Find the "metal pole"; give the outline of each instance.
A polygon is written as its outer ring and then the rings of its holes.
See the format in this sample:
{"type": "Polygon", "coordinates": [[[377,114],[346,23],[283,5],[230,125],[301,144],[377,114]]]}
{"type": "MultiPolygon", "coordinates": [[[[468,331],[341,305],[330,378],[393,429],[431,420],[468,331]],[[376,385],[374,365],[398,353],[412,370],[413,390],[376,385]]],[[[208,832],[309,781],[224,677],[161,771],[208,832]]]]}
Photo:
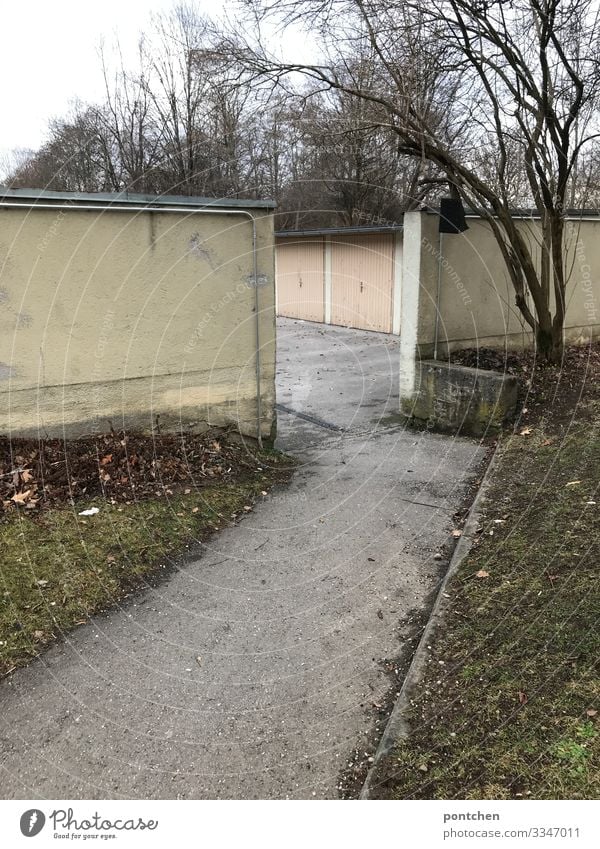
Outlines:
{"type": "Polygon", "coordinates": [[[439,238],[438,270],[436,301],[435,328],[434,335],[434,353],[433,358],[437,361],[438,349],[439,328],[440,310],[441,288],[442,265],[443,233],[440,231],[439,238]]]}

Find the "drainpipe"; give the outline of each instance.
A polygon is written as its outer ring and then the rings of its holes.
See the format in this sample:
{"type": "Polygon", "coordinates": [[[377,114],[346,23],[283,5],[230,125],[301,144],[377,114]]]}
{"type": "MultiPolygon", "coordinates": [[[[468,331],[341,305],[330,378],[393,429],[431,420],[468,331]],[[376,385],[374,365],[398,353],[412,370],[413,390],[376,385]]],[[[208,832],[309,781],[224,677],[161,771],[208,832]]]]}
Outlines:
{"type": "Polygon", "coordinates": [[[206,208],[196,209],[190,209],[186,207],[138,206],[132,205],[122,206],[108,204],[52,203],[39,203],[11,202],[0,199],[0,207],[43,209],[59,209],[122,212],[143,212],[176,213],[182,215],[208,214],[213,215],[242,215],[250,220],[252,228],[253,277],[254,291],[255,329],[255,352],[257,407],[256,422],[256,436],[259,447],[262,449],[261,423],[262,415],[261,388],[260,325],[258,279],[257,236],[255,216],[247,210],[206,208]]]}
{"type": "Polygon", "coordinates": [[[438,355],[439,323],[440,317],[441,284],[442,272],[443,233],[443,232],[439,232],[439,239],[438,266],[438,272],[436,298],[436,304],[434,338],[434,344],[433,359],[437,361],[438,355]]]}

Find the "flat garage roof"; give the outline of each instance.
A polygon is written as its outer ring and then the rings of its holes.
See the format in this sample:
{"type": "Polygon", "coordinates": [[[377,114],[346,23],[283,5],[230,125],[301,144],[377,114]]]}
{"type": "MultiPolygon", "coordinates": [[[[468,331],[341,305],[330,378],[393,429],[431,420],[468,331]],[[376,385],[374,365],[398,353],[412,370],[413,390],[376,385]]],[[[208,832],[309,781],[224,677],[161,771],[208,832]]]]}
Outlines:
{"type": "Polygon", "coordinates": [[[361,235],[393,233],[404,230],[402,225],[387,225],[385,226],[355,226],[328,228],[276,231],[275,236],[284,238],[325,236],[338,235],[361,235]]]}

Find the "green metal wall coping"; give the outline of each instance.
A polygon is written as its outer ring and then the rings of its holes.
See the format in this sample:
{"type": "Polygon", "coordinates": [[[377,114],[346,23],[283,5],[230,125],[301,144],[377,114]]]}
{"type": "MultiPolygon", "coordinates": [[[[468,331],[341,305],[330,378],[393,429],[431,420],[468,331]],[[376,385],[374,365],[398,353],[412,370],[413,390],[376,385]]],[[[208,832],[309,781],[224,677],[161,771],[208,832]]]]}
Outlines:
{"type": "Polygon", "coordinates": [[[163,206],[200,207],[204,208],[209,207],[240,209],[272,209],[276,207],[275,201],[232,198],[210,198],[190,196],[164,195],[153,195],[123,192],[117,193],[105,193],[59,192],[36,189],[13,189],[5,187],[0,187],[0,204],[2,200],[19,201],[26,205],[44,202],[71,203],[75,206],[79,203],[90,203],[124,205],[146,205],[152,208],[163,206]]]}

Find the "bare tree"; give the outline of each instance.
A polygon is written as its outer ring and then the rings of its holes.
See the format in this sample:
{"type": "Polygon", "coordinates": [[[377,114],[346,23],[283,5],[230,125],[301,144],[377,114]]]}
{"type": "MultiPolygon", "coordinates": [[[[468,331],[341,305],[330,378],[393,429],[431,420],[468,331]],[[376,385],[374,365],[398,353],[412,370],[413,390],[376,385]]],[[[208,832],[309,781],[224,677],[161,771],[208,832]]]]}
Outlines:
{"type": "Polygon", "coordinates": [[[35,154],[33,149],[19,148],[20,149],[6,150],[0,155],[0,180],[4,186],[8,184],[13,179],[15,174],[27,164],[35,154]]]}
{"type": "Polygon", "coordinates": [[[600,84],[598,7],[594,0],[403,0],[290,0],[276,3],[269,0],[249,0],[256,20],[278,19],[297,26],[301,22],[319,37],[324,59],[314,64],[285,62],[268,52],[263,39],[241,42],[239,36],[223,39],[220,49],[240,57],[251,71],[279,80],[299,72],[322,87],[339,90],[380,110],[379,124],[396,132],[402,152],[432,163],[489,224],[501,250],[515,293],[515,302],[535,336],[539,353],[554,361],[561,359],[568,276],[564,248],[564,210],[582,153],[596,134],[594,116],[600,84]],[[536,263],[533,250],[512,211],[515,194],[515,156],[523,163],[528,198],[540,218],[541,263],[536,263]],[[349,60],[366,41],[377,64],[378,85],[366,85],[349,72],[349,60]],[[489,151],[488,173],[481,169],[481,150],[489,151]]]}
{"type": "Polygon", "coordinates": [[[14,187],[37,187],[60,191],[104,191],[113,188],[110,176],[112,153],[108,150],[96,109],[80,104],[75,104],[67,118],[50,121],[47,140],[38,151],[31,152],[21,160],[7,177],[7,182],[14,187]]]}
{"type": "Polygon", "coordinates": [[[114,62],[109,62],[104,49],[100,50],[106,98],[104,104],[94,110],[99,128],[98,139],[104,150],[111,187],[115,190],[153,191],[153,173],[161,159],[163,138],[165,130],[161,123],[156,121],[152,111],[152,99],[150,95],[150,70],[145,51],[143,36],[138,45],[138,67],[133,73],[124,66],[120,45],[116,44],[117,63],[113,70],[114,62]]]}
{"type": "Polygon", "coordinates": [[[212,86],[210,70],[201,61],[205,44],[207,22],[190,3],[181,3],[168,13],[153,17],[154,35],[146,41],[145,48],[151,73],[147,83],[147,92],[153,108],[156,122],[162,129],[164,139],[161,170],[170,182],[170,190],[192,195],[204,186],[205,173],[212,163],[208,154],[204,129],[206,122],[206,109],[212,86]]]}
{"type": "MultiPolygon", "coordinates": [[[[324,209],[336,210],[338,222],[345,225],[377,223],[394,223],[401,220],[405,211],[417,207],[432,191],[434,182],[424,183],[425,174],[433,178],[435,169],[429,164],[405,155],[398,143],[397,135],[381,123],[381,113],[372,103],[358,99],[339,89],[325,92],[321,91],[312,96],[305,93],[304,100],[308,100],[302,112],[302,137],[304,146],[311,150],[311,171],[304,176],[311,177],[313,184],[323,184],[319,199],[324,209]]],[[[353,70],[356,75],[371,79],[368,85],[372,87],[375,83],[372,77],[372,63],[359,61],[353,70]]]]}

